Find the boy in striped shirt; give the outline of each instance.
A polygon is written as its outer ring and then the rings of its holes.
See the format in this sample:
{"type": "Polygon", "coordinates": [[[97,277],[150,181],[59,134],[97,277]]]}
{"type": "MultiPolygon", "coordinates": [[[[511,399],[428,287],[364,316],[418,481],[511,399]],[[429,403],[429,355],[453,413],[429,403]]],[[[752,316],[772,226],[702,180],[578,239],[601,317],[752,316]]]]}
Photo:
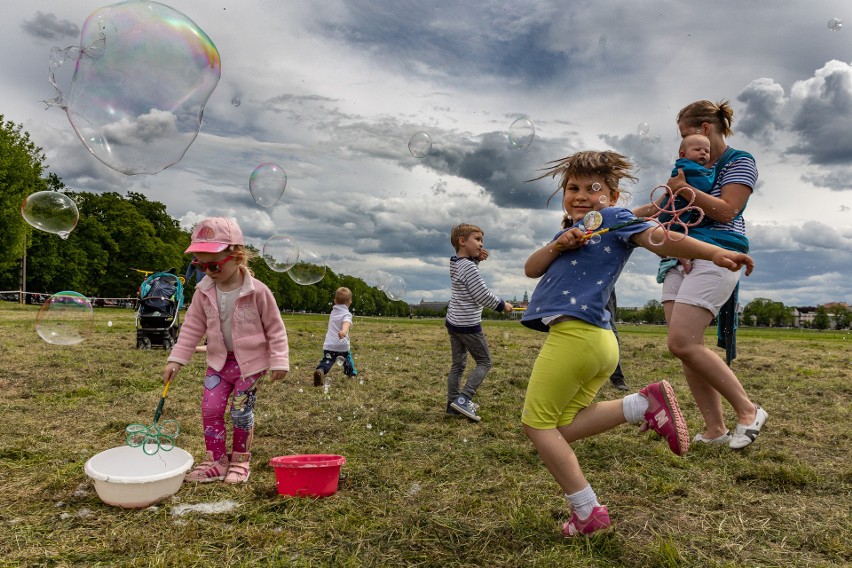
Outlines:
{"type": "Polygon", "coordinates": [[[452,363],[448,378],[448,402],[445,413],[452,415],[460,414],[477,423],[482,419],[477,413],[479,406],[471,401],[492,365],[490,352],[481,325],[481,314],[484,307],[511,314],[514,306],[491,293],[479,274],[478,263],[489,256],[483,245],[484,232],[477,226],[470,224],[459,224],[452,229],[451,240],[457,254],[450,259],[451,296],[446,317],[446,322],[452,353],[452,363]],[[468,352],[477,364],[462,388],[461,379],[466,366],[468,352]]]}

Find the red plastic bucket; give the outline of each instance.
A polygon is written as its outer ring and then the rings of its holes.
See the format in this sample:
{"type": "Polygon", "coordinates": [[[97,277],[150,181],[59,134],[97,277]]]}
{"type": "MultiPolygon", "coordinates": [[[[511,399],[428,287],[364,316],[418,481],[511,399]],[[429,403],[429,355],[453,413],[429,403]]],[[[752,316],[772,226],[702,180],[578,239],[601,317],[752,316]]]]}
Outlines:
{"type": "Polygon", "coordinates": [[[334,494],[337,490],[341,466],[346,462],[345,457],[339,455],[323,454],[307,454],[275,457],[269,461],[275,472],[278,493],[282,495],[324,497],[334,494]]]}

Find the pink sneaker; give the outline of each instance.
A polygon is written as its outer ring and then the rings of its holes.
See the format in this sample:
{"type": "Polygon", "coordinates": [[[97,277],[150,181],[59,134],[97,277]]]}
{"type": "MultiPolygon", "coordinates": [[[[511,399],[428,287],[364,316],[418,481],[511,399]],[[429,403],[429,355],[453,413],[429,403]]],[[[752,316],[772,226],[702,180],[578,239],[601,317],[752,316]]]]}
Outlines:
{"type": "Polygon", "coordinates": [[[562,530],[563,536],[567,538],[579,535],[588,535],[600,530],[608,528],[611,524],[607,507],[602,505],[593,508],[592,512],[588,518],[584,520],[579,519],[576,513],[573,512],[568,522],[564,523],[562,530]]]}
{"type": "Polygon", "coordinates": [[[687,426],[681,412],[674,392],[671,386],[666,380],[657,383],[653,383],[643,388],[639,392],[648,399],[649,405],[644,415],[646,423],[642,429],[652,429],[661,436],[666,439],[672,452],[678,455],[684,455],[689,449],[689,435],[687,426]]]}
{"type": "Polygon", "coordinates": [[[208,450],[206,460],[197,466],[190,472],[186,474],[184,480],[190,482],[206,483],[225,479],[229,466],[229,459],[226,453],[218,460],[213,460],[213,452],[208,450]]]}

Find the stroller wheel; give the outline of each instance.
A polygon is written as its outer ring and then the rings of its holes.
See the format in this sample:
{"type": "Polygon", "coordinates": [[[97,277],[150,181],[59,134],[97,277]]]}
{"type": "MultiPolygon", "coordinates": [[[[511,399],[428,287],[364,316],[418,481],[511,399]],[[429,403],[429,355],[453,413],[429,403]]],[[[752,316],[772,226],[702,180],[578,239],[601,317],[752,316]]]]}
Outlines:
{"type": "Polygon", "coordinates": [[[174,342],[171,337],[165,337],[163,341],[163,348],[166,350],[171,350],[174,345],[174,342]]]}
{"type": "Polygon", "coordinates": [[[142,336],[144,337],[140,337],[137,341],[137,349],[151,349],[151,340],[147,337],[142,336]]]}

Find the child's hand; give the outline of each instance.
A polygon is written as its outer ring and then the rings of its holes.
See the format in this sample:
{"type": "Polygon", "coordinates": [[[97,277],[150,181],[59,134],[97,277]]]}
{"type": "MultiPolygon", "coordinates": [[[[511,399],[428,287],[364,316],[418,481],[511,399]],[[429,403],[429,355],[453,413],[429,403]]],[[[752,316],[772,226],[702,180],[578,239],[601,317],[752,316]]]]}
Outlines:
{"type": "Polygon", "coordinates": [[[273,370],[270,374],[270,382],[274,383],[279,380],[284,379],[288,373],[288,371],[282,370],[273,370]]]}
{"type": "Polygon", "coordinates": [[[506,313],[510,313],[513,311],[513,307],[511,303],[507,302],[505,302],[503,311],[506,313]]]}
{"type": "Polygon", "coordinates": [[[182,365],[176,362],[169,362],[165,367],[163,373],[163,379],[164,383],[169,381],[175,378],[177,374],[181,369],[182,365]]]}
{"type": "Polygon", "coordinates": [[[740,270],[742,266],[746,266],[746,276],[750,275],[754,267],[754,263],[752,258],[745,254],[726,250],[715,253],[712,260],[717,266],[736,272],[740,270]]]}
{"type": "Polygon", "coordinates": [[[489,254],[487,250],[483,248],[483,249],[480,250],[478,257],[477,257],[480,262],[485,260],[488,258],[489,254]]]}
{"type": "Polygon", "coordinates": [[[585,233],[575,226],[560,235],[553,244],[556,249],[560,251],[575,249],[588,244],[588,239],[584,238],[585,233]]]}
{"type": "Polygon", "coordinates": [[[344,338],[348,335],[348,331],[347,330],[343,330],[341,329],[338,333],[339,340],[344,338]]]}

